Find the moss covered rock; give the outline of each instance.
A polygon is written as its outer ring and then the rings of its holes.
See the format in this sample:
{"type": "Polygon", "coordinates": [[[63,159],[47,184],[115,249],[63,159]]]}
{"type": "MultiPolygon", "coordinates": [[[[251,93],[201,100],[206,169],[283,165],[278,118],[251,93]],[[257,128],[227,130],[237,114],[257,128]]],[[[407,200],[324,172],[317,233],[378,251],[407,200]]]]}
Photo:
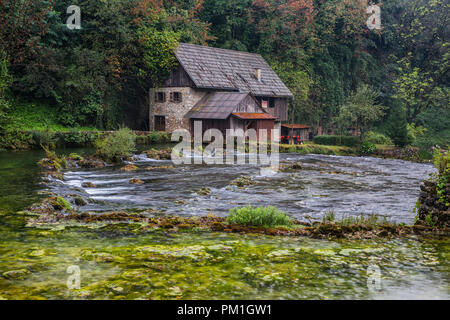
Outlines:
{"type": "Polygon", "coordinates": [[[68,210],[68,211],[72,210],[72,208],[69,202],[63,198],[58,196],[56,197],[52,197],[50,200],[51,205],[52,205],[55,210],[68,210]]]}
{"type": "Polygon", "coordinates": [[[12,270],[5,272],[2,274],[4,278],[18,280],[23,280],[28,277],[31,273],[29,270],[25,269],[19,269],[15,270],[12,270]]]}
{"type": "Polygon", "coordinates": [[[138,167],[137,166],[132,164],[127,164],[129,165],[126,165],[119,170],[127,172],[134,171],[138,170],[138,167]]]}

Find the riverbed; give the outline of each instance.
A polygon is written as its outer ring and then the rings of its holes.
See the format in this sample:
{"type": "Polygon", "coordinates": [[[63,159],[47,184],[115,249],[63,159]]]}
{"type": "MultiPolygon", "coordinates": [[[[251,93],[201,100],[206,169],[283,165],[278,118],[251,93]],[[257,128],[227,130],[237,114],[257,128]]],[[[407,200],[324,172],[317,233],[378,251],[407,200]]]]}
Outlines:
{"type": "MultiPolygon", "coordinates": [[[[64,181],[53,179],[44,182],[35,163],[44,155],[40,151],[13,152],[0,154],[0,235],[0,298],[9,299],[324,299],[340,299],[419,298],[450,299],[449,241],[412,238],[384,240],[344,241],[317,240],[256,235],[243,235],[197,232],[171,234],[143,229],[141,224],[115,225],[96,229],[82,228],[28,228],[22,216],[16,214],[51,191],[68,199],[76,195],[86,200],[87,206],[74,207],[79,211],[140,210],[150,209],[164,215],[205,215],[209,213],[225,216],[230,208],[245,205],[273,205],[300,220],[318,219],[332,210],[337,217],[377,214],[397,223],[412,223],[414,218],[412,211],[419,193],[419,183],[435,170],[431,165],[366,157],[340,157],[336,156],[281,154],[281,164],[301,163],[302,169],[270,175],[261,175],[260,166],[242,165],[183,165],[170,168],[171,162],[150,159],[143,155],[137,156],[133,162],[139,169],[131,172],[120,171],[120,165],[98,169],[68,169],[64,181]],[[73,274],[66,273],[71,266],[80,269],[80,289],[69,289],[67,282],[73,274]],[[251,177],[252,184],[241,189],[230,182],[244,175],[251,177]],[[212,191],[204,196],[196,192],[201,188],[208,188],[212,191]],[[143,180],[143,184],[136,185],[129,182],[133,178],[143,180]],[[91,182],[96,187],[83,187],[83,182],[91,182]],[[148,170],[155,166],[164,168],[148,170]]],[[[91,150],[75,150],[83,153],[91,150]]],[[[67,154],[74,150],[63,150],[67,154]]]]}

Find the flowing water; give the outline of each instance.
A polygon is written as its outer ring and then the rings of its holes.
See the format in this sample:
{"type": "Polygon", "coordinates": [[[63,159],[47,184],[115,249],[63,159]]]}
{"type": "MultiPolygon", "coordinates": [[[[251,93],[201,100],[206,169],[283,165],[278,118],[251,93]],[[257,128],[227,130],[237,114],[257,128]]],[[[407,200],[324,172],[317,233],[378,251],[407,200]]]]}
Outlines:
{"type": "Polygon", "coordinates": [[[54,180],[44,183],[35,163],[44,155],[37,151],[0,153],[0,292],[0,298],[11,299],[221,299],[276,299],[423,298],[450,299],[449,240],[429,240],[414,238],[389,240],[335,241],[253,235],[243,235],[197,232],[173,234],[145,229],[142,224],[112,225],[101,228],[30,228],[25,226],[24,218],[16,213],[39,199],[43,191],[51,191],[70,200],[75,194],[88,200],[88,205],[75,209],[94,211],[141,208],[157,210],[164,214],[203,215],[210,212],[225,216],[229,208],[244,205],[273,205],[300,219],[306,215],[318,219],[331,210],[338,216],[376,213],[396,222],[413,223],[412,210],[418,197],[420,181],[433,171],[433,166],[402,161],[367,158],[282,154],[281,163],[301,162],[303,169],[262,177],[258,166],[226,166],[184,165],[173,168],[146,170],[149,166],[168,166],[169,162],[153,160],[141,155],[133,162],[140,168],[135,172],[122,172],[118,166],[99,169],[71,169],[65,172],[65,181],[54,180]],[[73,274],[66,273],[69,266],[77,266],[80,271],[81,288],[69,290],[66,283],[73,274]],[[243,175],[250,176],[255,183],[242,189],[229,184],[232,180],[243,175]],[[200,195],[195,191],[205,187],[212,189],[208,195],[200,195]],[[131,177],[145,181],[140,185],[129,184],[131,177]],[[96,188],[83,188],[83,182],[93,182],[96,188]]]}
{"type": "Polygon", "coordinates": [[[96,170],[71,170],[65,174],[65,181],[54,180],[48,187],[52,192],[68,196],[76,194],[90,200],[90,204],[79,208],[83,211],[100,211],[133,208],[153,208],[169,214],[194,215],[205,215],[211,212],[218,215],[226,215],[231,207],[249,205],[272,205],[289,213],[300,220],[306,215],[319,219],[329,211],[333,211],[337,217],[344,215],[376,214],[397,222],[412,223],[414,219],[412,212],[419,195],[419,186],[421,181],[434,171],[432,165],[415,163],[398,160],[387,160],[375,158],[311,155],[280,154],[281,163],[302,163],[303,169],[292,172],[279,173],[273,176],[260,176],[260,166],[242,165],[181,165],[171,169],[145,170],[150,166],[170,166],[172,161],[154,160],[142,155],[133,163],[139,167],[138,171],[124,172],[113,166],[96,170]],[[250,176],[254,184],[243,189],[230,185],[231,181],[244,175],[250,176]],[[197,195],[197,191],[206,186],[212,192],[204,196],[197,195]],[[128,182],[133,178],[142,179],[145,183],[137,186],[128,182]],[[81,185],[89,181],[96,186],[86,188],[81,185]]]}

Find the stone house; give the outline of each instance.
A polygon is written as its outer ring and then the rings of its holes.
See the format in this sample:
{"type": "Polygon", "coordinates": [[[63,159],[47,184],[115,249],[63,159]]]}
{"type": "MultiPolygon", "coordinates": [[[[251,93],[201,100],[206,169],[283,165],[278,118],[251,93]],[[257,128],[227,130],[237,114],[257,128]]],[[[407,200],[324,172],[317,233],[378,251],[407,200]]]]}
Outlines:
{"type": "Polygon", "coordinates": [[[180,43],[174,54],[179,64],[172,72],[162,87],[150,89],[149,123],[151,131],[162,131],[171,132],[182,127],[192,131],[194,121],[202,121],[202,129],[216,128],[221,130],[241,128],[245,130],[249,128],[260,129],[280,129],[281,121],[287,121],[288,102],[293,99],[293,95],[267,63],[261,55],[237,51],[190,44],[180,43]]]}

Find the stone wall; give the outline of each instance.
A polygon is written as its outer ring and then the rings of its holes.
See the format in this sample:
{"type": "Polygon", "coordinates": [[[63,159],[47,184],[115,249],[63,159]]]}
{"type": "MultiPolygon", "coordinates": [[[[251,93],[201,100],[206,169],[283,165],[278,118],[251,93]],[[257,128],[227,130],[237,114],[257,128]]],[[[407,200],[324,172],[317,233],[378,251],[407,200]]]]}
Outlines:
{"type": "Polygon", "coordinates": [[[416,224],[420,224],[446,228],[450,227],[450,214],[449,207],[445,204],[450,202],[450,184],[446,184],[445,194],[443,197],[444,201],[441,201],[441,196],[437,194],[437,183],[434,181],[424,181],[420,188],[421,191],[418,204],[417,213],[417,220],[416,224]]]}
{"type": "Polygon", "coordinates": [[[205,92],[188,87],[168,87],[164,88],[150,89],[150,102],[149,119],[150,131],[155,131],[155,121],[154,116],[166,116],[165,124],[166,132],[172,132],[177,129],[183,128],[189,130],[189,119],[182,118],[205,94],[205,92]],[[170,102],[170,92],[182,92],[182,100],[180,103],[170,102]],[[161,103],[155,102],[154,97],[155,92],[166,92],[166,102],[161,103]]]}
{"type": "Polygon", "coordinates": [[[380,157],[387,158],[398,159],[410,161],[420,161],[419,150],[419,148],[408,146],[407,147],[401,148],[395,147],[381,148],[377,148],[375,152],[375,155],[380,157]]]}

